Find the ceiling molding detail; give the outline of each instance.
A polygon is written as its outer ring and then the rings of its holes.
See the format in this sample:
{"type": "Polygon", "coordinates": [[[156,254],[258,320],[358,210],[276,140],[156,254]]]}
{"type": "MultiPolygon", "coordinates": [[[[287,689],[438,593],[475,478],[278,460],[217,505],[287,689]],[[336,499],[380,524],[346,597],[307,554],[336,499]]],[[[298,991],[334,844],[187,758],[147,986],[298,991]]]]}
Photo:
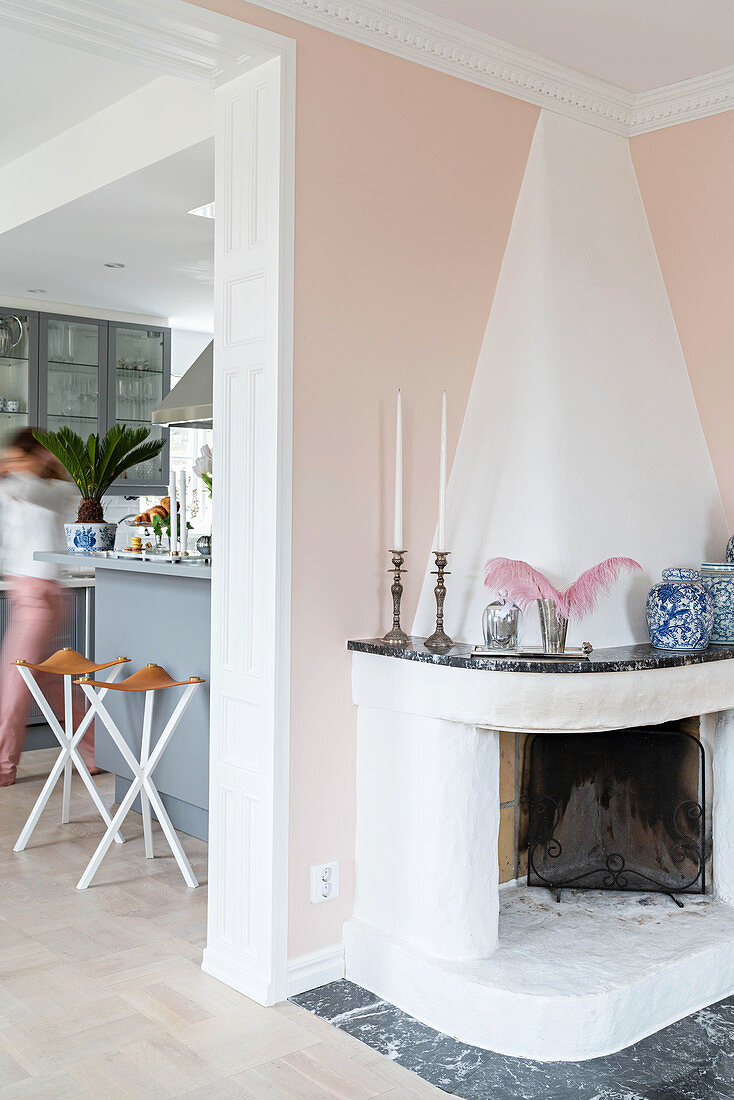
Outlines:
{"type": "Polygon", "coordinates": [[[635,135],[720,113],[734,108],[734,65],[718,71],[636,95],[630,134],[635,135]]]}
{"type": "MultiPolygon", "coordinates": [[[[254,0],[259,6],[423,65],[627,137],[725,111],[734,108],[734,67],[637,94],[566,67],[398,0],[254,0]]],[[[17,30],[180,77],[212,84],[257,62],[250,50],[259,30],[243,22],[241,36],[233,28],[233,20],[179,0],[85,0],[0,0],[0,23],[17,30]]]]}
{"type": "Polygon", "coordinates": [[[0,24],[4,27],[130,64],[151,68],[157,72],[214,86],[219,80],[242,72],[262,60],[262,51],[253,50],[253,39],[260,36],[259,30],[244,23],[240,34],[231,19],[178,0],[121,0],[112,4],[107,0],[0,0],[0,24]]]}
{"type": "Polygon", "coordinates": [[[616,133],[627,134],[631,124],[634,95],[625,90],[463,26],[395,0],[255,0],[261,6],[468,81],[591,123],[616,133]]]}

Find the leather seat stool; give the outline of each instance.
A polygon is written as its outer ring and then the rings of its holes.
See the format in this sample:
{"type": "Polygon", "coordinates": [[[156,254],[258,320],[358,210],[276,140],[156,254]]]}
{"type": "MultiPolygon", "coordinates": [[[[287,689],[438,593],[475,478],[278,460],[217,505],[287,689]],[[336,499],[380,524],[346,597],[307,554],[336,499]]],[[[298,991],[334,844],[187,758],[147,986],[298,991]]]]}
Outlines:
{"type": "Polygon", "coordinates": [[[152,779],[152,775],[195,693],[205,681],[194,676],[184,681],[175,681],[161,666],[150,664],[125,679],[111,684],[95,681],[88,675],[77,680],[90,703],[92,710],[105,726],[133,775],[133,780],[105,834],[77,885],[80,890],[88,887],[136,798],[140,793],[146,858],[154,858],[151,813],[151,805],[188,887],[194,888],[199,885],[152,779]],[[107,690],[126,692],[144,692],[145,698],[140,759],[136,758],[112,717],[101,701],[107,690]],[[174,687],[185,687],[182,695],[151,752],[151,736],[154,696],[157,691],[174,687]]]}
{"type": "MultiPolygon", "coordinates": [[[[78,745],[94,718],[93,711],[88,710],[77,729],[73,729],[72,702],[72,678],[111,669],[107,679],[100,684],[105,694],[129,658],[123,657],[105,663],[94,663],[72,649],[67,647],[56,652],[40,664],[32,664],[22,659],[13,661],[45,719],[59,742],[61,751],[14,847],[15,852],[23,851],[62,773],[64,777],[61,818],[62,824],[69,824],[72,770],[75,767],[90,795],[95,806],[108,827],[113,823],[111,817],[78,750],[78,745]],[[31,670],[64,677],[64,728],[59,722],[31,670]]],[[[122,837],[116,829],[113,838],[118,843],[124,842],[122,837]]]]}

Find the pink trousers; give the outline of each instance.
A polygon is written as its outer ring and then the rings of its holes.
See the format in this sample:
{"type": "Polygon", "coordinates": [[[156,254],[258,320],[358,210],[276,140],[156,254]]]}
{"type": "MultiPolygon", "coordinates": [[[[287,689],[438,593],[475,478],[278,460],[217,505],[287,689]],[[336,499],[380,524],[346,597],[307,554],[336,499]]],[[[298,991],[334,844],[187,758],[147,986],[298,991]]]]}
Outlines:
{"type": "MultiPolygon", "coordinates": [[[[31,663],[40,663],[52,654],[53,638],[62,616],[62,589],[55,581],[28,577],[12,577],[10,593],[10,622],[0,650],[0,787],[13,783],[25,737],[29,705],[31,697],[19,671],[11,662],[21,658],[31,663]]],[[[34,673],[44,694],[63,727],[64,722],[63,677],[51,674],[43,675],[34,673]]],[[[94,735],[92,726],[79,744],[81,755],[90,768],[94,763],[94,735]]],[[[73,719],[75,728],[84,716],[84,704],[79,688],[73,688],[73,719]]]]}

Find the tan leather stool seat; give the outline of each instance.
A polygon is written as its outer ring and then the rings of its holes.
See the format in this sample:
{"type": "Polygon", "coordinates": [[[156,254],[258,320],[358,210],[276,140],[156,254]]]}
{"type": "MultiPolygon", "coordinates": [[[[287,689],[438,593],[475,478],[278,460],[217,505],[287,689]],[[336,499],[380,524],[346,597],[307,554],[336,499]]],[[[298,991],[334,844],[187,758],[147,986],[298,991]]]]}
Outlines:
{"type": "MultiPolygon", "coordinates": [[[[80,676],[106,669],[130,661],[127,657],[119,656],[112,661],[101,663],[94,663],[79,653],[67,647],[57,651],[40,664],[33,664],[22,659],[19,659],[12,663],[42,672],[63,675],[80,676]]],[[[109,683],[103,685],[109,688],[109,683]]]]}
{"type": "Polygon", "coordinates": [[[175,681],[164,668],[155,664],[149,664],[128,677],[113,684],[108,684],[96,681],[87,676],[75,681],[77,683],[99,688],[106,688],[113,690],[132,692],[144,692],[177,686],[186,686],[197,683],[204,683],[204,679],[193,677],[183,681],[175,681]]]}

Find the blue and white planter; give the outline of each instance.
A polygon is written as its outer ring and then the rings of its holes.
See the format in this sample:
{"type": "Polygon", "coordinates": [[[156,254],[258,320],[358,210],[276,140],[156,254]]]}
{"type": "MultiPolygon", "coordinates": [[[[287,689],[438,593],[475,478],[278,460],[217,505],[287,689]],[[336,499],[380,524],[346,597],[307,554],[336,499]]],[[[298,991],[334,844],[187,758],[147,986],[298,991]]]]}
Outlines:
{"type": "Polygon", "coordinates": [[[714,608],[714,624],[711,639],[712,644],[734,645],[734,563],[703,563],[701,567],[701,580],[713,600],[714,608]]]}
{"type": "Polygon", "coordinates": [[[68,523],[64,525],[68,551],[80,554],[98,551],[109,551],[114,549],[117,527],[117,523],[68,523]]]}
{"type": "Polygon", "coordinates": [[[671,568],[663,571],[662,581],[652,588],[647,598],[646,611],[648,629],[653,647],[681,651],[698,651],[706,648],[711,640],[714,623],[714,601],[701,580],[698,571],[694,569],[671,568]]]}

